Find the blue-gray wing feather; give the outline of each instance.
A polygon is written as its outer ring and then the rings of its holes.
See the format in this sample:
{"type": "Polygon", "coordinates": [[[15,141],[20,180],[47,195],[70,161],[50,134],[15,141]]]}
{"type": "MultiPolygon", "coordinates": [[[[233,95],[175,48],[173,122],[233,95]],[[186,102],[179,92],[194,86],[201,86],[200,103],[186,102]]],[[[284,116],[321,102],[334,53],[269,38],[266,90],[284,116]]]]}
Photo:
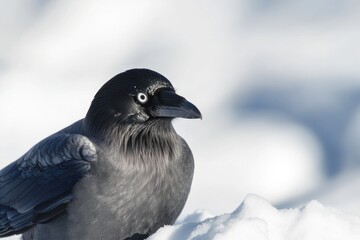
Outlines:
{"type": "Polygon", "coordinates": [[[22,157],[0,171],[0,237],[21,233],[36,224],[50,221],[64,214],[66,209],[66,205],[72,198],[72,190],[74,185],[90,170],[91,162],[95,161],[97,156],[96,149],[93,143],[87,138],[83,136],[75,134],[56,134],[44,140],[36,145],[22,157]]]}

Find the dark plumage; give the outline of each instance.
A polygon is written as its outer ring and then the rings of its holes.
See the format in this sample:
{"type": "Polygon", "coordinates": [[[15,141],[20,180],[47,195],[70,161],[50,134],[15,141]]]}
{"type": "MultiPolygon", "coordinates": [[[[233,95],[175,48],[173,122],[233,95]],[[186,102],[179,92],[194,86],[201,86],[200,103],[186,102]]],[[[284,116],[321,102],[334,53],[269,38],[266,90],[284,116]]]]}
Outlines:
{"type": "Polygon", "coordinates": [[[133,69],[120,74],[108,81],[97,93],[85,118],[50,136],[37,144],[19,159],[0,171],[0,237],[23,233],[23,240],[52,240],[145,239],[163,225],[174,223],[185,203],[191,186],[194,166],[192,154],[187,144],[174,130],[171,121],[174,117],[191,118],[200,118],[201,114],[198,109],[184,98],[176,94],[172,85],[165,77],[153,71],[145,69],[133,69]]]}

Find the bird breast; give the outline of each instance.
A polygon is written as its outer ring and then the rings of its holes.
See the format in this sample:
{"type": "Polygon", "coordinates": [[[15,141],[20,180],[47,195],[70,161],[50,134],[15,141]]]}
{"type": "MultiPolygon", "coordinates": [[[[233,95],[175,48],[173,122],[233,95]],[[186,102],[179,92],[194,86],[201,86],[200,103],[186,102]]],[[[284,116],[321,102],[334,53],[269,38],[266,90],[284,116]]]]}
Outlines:
{"type": "MultiPolygon", "coordinates": [[[[173,146],[178,146],[176,151],[167,149],[158,149],[155,153],[145,149],[138,148],[138,152],[126,152],[120,148],[114,148],[104,154],[100,152],[98,162],[94,165],[92,173],[81,180],[75,187],[73,203],[69,207],[69,222],[79,223],[83,226],[72,229],[70,233],[71,239],[119,239],[128,237],[129,233],[151,234],[165,224],[172,224],[180,213],[186,201],[190,189],[193,173],[193,158],[183,157],[182,153],[188,145],[179,137],[173,146]]],[[[162,147],[167,144],[161,143],[162,147]]]]}

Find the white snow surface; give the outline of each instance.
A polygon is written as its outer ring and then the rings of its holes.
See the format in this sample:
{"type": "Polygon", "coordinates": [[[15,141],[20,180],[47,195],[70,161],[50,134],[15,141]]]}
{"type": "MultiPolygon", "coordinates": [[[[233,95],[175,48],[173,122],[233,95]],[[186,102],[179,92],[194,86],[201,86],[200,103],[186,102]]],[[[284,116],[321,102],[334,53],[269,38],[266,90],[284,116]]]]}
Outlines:
{"type": "Polygon", "coordinates": [[[209,239],[220,240],[332,240],[339,239],[354,240],[360,238],[360,217],[353,216],[332,208],[323,206],[322,204],[316,201],[311,201],[304,208],[286,209],[278,209],[274,207],[267,201],[262,198],[255,195],[248,195],[240,206],[236,210],[229,214],[225,214],[201,220],[205,216],[209,216],[208,213],[197,212],[191,215],[181,223],[171,226],[165,226],[147,240],[207,240],[209,239]]]}

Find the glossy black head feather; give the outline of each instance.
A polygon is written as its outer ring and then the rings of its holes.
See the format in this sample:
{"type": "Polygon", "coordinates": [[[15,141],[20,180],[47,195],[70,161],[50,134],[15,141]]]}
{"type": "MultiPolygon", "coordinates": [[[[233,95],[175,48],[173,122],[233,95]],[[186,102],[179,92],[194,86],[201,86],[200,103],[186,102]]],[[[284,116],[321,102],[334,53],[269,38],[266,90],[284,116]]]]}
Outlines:
{"type": "MultiPolygon", "coordinates": [[[[104,84],[96,94],[93,100],[87,115],[86,117],[86,121],[90,128],[99,129],[109,127],[109,124],[115,122],[131,122],[136,121],[136,114],[139,114],[143,108],[136,100],[136,96],[139,92],[152,93],[159,88],[173,88],[170,82],[163,76],[151,70],[145,69],[132,69],[117,75],[104,84]]],[[[147,117],[140,114],[138,118],[145,118],[147,117]]]]}
{"type": "Polygon", "coordinates": [[[95,133],[100,132],[107,132],[115,127],[131,124],[146,124],[153,120],[160,119],[168,121],[175,117],[194,118],[202,117],[197,108],[188,102],[182,97],[175,94],[175,91],[170,81],[160,74],[151,70],[145,69],[132,69],[117,75],[104,84],[96,94],[85,119],[86,126],[95,133]],[[141,102],[138,94],[144,95],[144,101],[141,102]],[[191,109],[187,112],[189,105],[191,109]],[[164,90],[167,94],[162,93],[164,90]]]}
{"type": "Polygon", "coordinates": [[[173,87],[169,80],[160,74],[154,71],[147,69],[132,69],[119,74],[115,76],[102,86],[95,96],[95,100],[97,98],[106,97],[110,94],[134,95],[140,92],[147,92],[153,94],[157,89],[162,88],[169,88],[173,89],[173,87]]]}

